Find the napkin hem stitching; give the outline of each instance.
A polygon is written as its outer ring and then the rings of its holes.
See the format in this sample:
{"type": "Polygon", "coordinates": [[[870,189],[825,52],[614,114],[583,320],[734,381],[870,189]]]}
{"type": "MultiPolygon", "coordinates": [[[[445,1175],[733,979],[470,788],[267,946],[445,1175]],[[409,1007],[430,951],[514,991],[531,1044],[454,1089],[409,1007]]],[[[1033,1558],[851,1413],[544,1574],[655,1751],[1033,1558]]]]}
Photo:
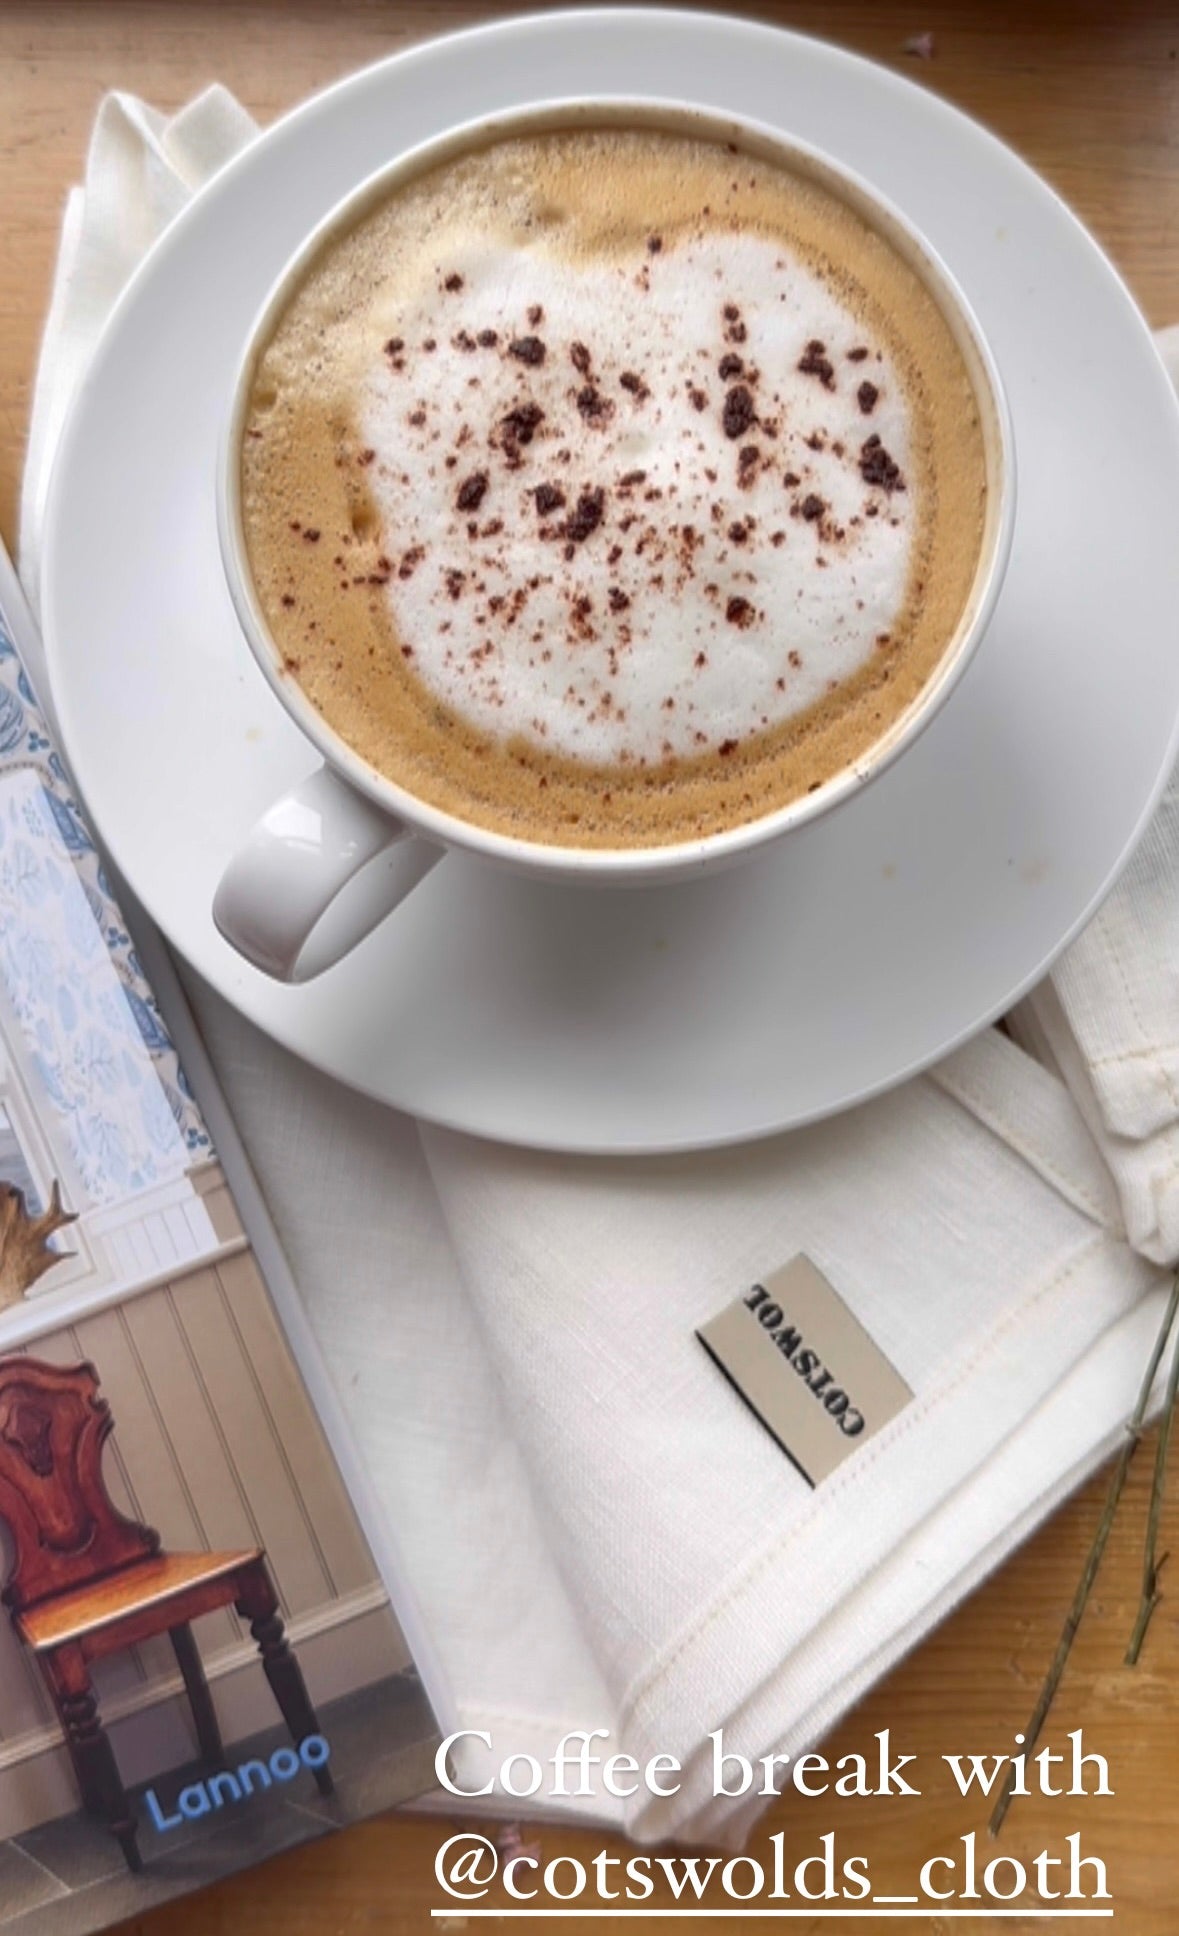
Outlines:
{"type": "Polygon", "coordinates": [[[742,1576],[693,1621],[668,1652],[624,1692],[619,1704],[622,1723],[627,1725],[644,1705],[649,1706],[652,1693],[681,1659],[739,1598],[743,1598],[780,1559],[833,1496],[859,1476],[940,1409],[986,1358],[991,1357],[1012,1329],[1023,1323],[1029,1313],[1076,1274],[1097,1251],[1119,1242],[1101,1228],[1025,1300],[1008,1311],[988,1335],[939,1386],[936,1393],[909,1406],[864,1449],[860,1457],[846,1462],[813,1496],[810,1510],[785,1530],[745,1570],[742,1576]]]}
{"type": "Polygon", "coordinates": [[[1109,1217],[1078,1172],[1052,1161],[1041,1147],[992,1105],[982,1090],[957,1074],[953,1076],[935,1071],[935,1078],[947,1093],[962,1101],[968,1101],[978,1119],[1047,1180],[1085,1209],[1103,1232],[1110,1231],[1109,1217]]]}
{"type": "MultiPolygon", "coordinates": [[[[1119,979],[1131,1015],[1145,1048],[1150,1051],[1149,1034],[1139,1010],[1131,979],[1119,948],[1112,934],[1108,935],[1110,961],[1119,979]]],[[[1166,1092],[1173,1105],[1179,1108],[1179,1098],[1173,1081],[1164,1064],[1159,1064],[1158,1072],[1166,1092]]]]}
{"type": "Polygon", "coordinates": [[[1088,1056],[1086,1059],[1090,1068],[1095,1069],[1122,1063],[1133,1060],[1142,1060],[1158,1055],[1179,1053],[1179,1041],[1172,1041],[1148,1047],[1114,1051],[1098,1056],[1088,1056]]]}

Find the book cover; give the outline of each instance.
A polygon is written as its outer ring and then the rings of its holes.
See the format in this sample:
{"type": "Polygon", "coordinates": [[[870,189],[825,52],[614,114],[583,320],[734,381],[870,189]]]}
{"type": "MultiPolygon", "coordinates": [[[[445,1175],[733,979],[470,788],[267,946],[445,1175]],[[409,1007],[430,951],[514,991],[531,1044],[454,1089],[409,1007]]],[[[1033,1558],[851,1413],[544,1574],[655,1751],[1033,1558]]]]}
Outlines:
{"type": "Polygon", "coordinates": [[[431,1787],[438,1728],[379,1565],[340,1463],[340,1420],[324,1418],[325,1379],[289,1288],[276,1285],[273,1231],[244,1227],[240,1205],[257,1191],[214,1146],[16,647],[32,639],[5,559],[0,601],[0,1875],[0,1936],[81,1936],[431,1787]]]}

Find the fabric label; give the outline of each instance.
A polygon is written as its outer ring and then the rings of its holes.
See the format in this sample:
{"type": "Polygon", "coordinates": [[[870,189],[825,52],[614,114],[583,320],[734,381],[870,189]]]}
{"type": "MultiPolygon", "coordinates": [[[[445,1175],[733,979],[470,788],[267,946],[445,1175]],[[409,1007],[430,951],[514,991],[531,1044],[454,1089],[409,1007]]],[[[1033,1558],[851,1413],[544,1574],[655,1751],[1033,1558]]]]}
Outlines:
{"type": "Polygon", "coordinates": [[[809,1484],[816,1486],[899,1412],[913,1398],[911,1390],[817,1267],[802,1254],[752,1287],[696,1332],[702,1345],[809,1484]]]}

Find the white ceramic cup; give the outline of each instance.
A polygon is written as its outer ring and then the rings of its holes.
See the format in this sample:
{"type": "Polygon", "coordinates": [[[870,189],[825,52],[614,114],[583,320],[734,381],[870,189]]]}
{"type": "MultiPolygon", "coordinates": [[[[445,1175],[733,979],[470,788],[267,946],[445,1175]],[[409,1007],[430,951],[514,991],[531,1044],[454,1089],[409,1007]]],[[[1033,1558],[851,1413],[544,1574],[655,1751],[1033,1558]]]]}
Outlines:
{"type": "Polygon", "coordinates": [[[942,262],[904,216],[861,179],[812,148],[764,126],[685,104],[614,98],[603,101],[554,101],[461,126],[400,156],[351,192],[310,235],[282,272],[259,312],[243,348],[220,452],[217,483],[218,522],[224,571],[245,638],[279,701],[323,757],[323,767],[266,811],[224,873],[214,898],[213,917],[222,935],[254,965],[282,981],[302,982],[330,967],[375,928],[453,846],[531,875],[590,885],[669,882],[734,862],[833,808],[886,769],[929,723],[963,673],[993,611],[1008,559],[1014,525],[1015,467],[1010,418],[998,370],[970,306],[942,262]],[[863,756],[815,791],[747,824],[664,846],[588,849],[515,838],[441,811],[374,769],[333,731],[282,666],[252,583],[242,525],[240,451],[254,370],[283,310],[325,243],[352,227],[370,207],[425,170],[493,139],[579,125],[653,128],[725,142],[814,178],[860,212],[919,274],[948,322],[972,379],[982,419],[989,476],[983,536],[971,593],[940,661],[913,703],[863,756]]]}

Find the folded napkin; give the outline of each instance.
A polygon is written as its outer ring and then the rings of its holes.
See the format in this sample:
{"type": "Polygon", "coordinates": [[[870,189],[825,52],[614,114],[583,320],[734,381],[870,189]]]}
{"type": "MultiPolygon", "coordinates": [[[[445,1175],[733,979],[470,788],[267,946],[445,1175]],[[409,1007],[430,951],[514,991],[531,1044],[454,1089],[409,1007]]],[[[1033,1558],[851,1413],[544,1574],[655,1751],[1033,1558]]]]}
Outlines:
{"type": "MultiPolygon", "coordinates": [[[[545,1158],[414,1125],[295,1062],[190,975],[187,982],[202,1032],[274,1215],[316,1334],[389,1517],[451,1691],[449,1720],[491,1738],[463,1744],[460,1774],[474,1788],[514,1752],[548,1756],[567,1729],[609,1729],[609,1750],[676,1756],[684,1770],[674,1796],[591,1794],[559,1805],[619,1822],[641,1840],[670,1835],[739,1845],[760,1801],[713,1794],[708,1733],[749,1758],[807,1748],[1113,1448],[1133,1401],[1179,1247],[1179,988],[1171,972],[1179,828],[1170,794],[1131,871],[1091,928],[1014,1019],[1018,1042],[992,1029],[930,1073],[835,1122],[720,1155],[613,1162],[545,1158]],[[700,1348],[695,1329],[798,1252],[812,1258],[911,1389],[913,1399],[814,1490],[700,1348]]],[[[22,514],[21,569],[34,603],[44,484],[65,405],[126,271],[188,194],[250,134],[250,123],[223,90],[212,89],[169,124],[126,96],[110,96],[99,113],[84,188],[72,196],[38,379],[22,514]]]]}

